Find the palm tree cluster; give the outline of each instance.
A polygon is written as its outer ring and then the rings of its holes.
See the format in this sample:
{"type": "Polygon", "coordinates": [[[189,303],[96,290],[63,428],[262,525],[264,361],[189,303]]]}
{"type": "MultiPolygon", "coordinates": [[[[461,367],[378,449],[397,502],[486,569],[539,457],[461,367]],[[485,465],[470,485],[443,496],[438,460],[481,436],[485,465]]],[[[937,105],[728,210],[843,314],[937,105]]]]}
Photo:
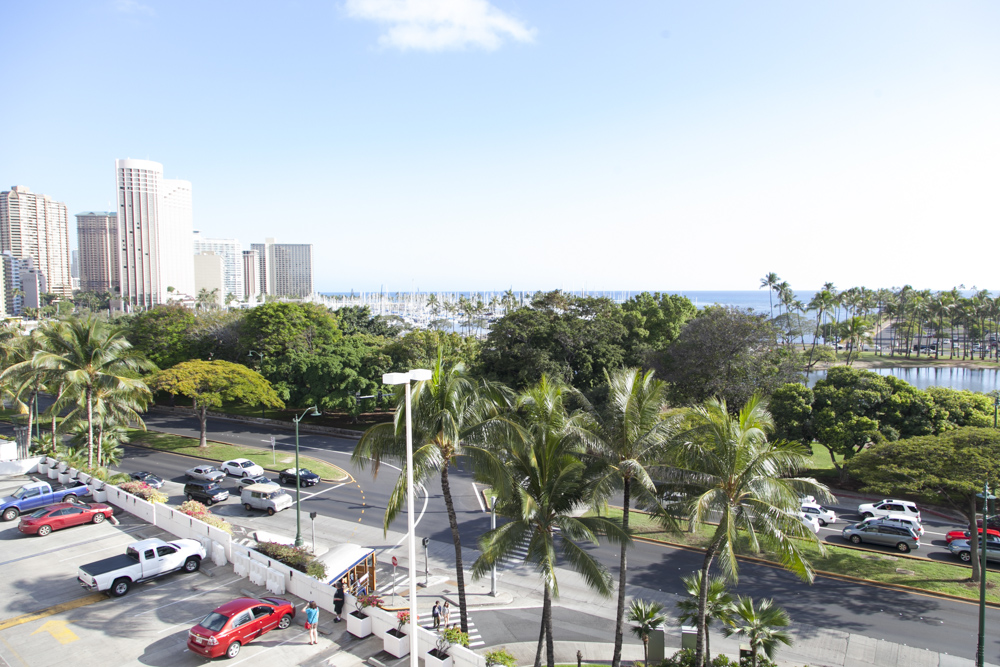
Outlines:
{"type": "Polygon", "coordinates": [[[797,338],[806,351],[805,335],[813,337],[806,364],[810,367],[816,362],[816,346],[819,341],[836,344],[846,343],[849,362],[876,337],[888,344],[876,349],[876,354],[893,357],[899,353],[907,358],[933,355],[937,360],[946,346],[949,359],[1000,359],[1000,349],[996,335],[1000,330],[1000,295],[993,297],[989,290],[972,288],[972,295],[964,295],[964,284],[947,291],[917,290],[911,287],[871,289],[861,286],[838,291],[832,283],[826,283],[806,304],[798,299],[789,284],[770,272],[761,281],[761,288],[768,288],[772,318],[778,323],[783,344],[794,344],[797,338]]]}
{"type": "Polygon", "coordinates": [[[0,361],[3,367],[0,378],[6,396],[11,397],[26,417],[29,435],[34,425],[36,434],[31,446],[38,453],[59,452],[82,468],[93,470],[118,462],[122,453],[119,445],[127,440],[127,427],[133,423],[142,426],[141,414],[151,398],[151,393],[140,377],[143,372],[153,369],[153,365],[131,347],[121,330],[92,315],[43,322],[28,334],[9,329],[0,339],[0,361]],[[54,400],[44,412],[39,411],[41,394],[50,395],[54,400]],[[39,420],[43,418],[49,422],[45,436],[41,436],[39,420]],[[69,443],[64,446],[65,435],[70,437],[69,443]]]}
{"type": "MultiPolygon", "coordinates": [[[[648,372],[626,367],[606,375],[606,398],[596,407],[569,385],[545,376],[518,394],[499,384],[473,379],[461,363],[447,363],[440,349],[430,380],[415,384],[411,400],[415,484],[439,476],[454,543],[460,620],[463,631],[467,629],[464,565],[448,470],[463,456],[478,480],[487,485],[502,523],[479,538],[480,555],[472,565],[472,578],[486,577],[497,564],[512,561],[522,545],[527,554],[522,559],[536,570],[543,584],[543,605],[535,665],[554,665],[552,602],[559,594],[557,564],[574,569],[601,595],[612,596],[616,581],[586,547],[602,540],[620,546],[616,629],[612,666],[620,665],[626,607],[627,549],[631,544],[630,507],[648,510],[670,529],[678,529],[678,512],[692,525],[715,526],[701,573],[707,587],[709,567],[717,560],[729,580],[737,580],[737,551],[772,548],[786,567],[809,579],[813,574],[794,538],[817,540],[795,515],[800,492],[826,497],[826,489],[812,480],[793,477],[807,459],[801,445],[767,440],[772,424],[764,402],[756,397],[735,416],[717,399],[696,408],[669,412],[664,384],[648,372]],[[622,519],[610,519],[604,509],[611,498],[622,503],[622,519]]],[[[406,494],[405,405],[399,391],[394,422],[373,427],[360,439],[351,460],[377,474],[383,461],[402,467],[383,520],[386,531],[404,506],[406,494]]],[[[699,656],[704,661],[709,609],[707,588],[698,594],[699,656]]]]}

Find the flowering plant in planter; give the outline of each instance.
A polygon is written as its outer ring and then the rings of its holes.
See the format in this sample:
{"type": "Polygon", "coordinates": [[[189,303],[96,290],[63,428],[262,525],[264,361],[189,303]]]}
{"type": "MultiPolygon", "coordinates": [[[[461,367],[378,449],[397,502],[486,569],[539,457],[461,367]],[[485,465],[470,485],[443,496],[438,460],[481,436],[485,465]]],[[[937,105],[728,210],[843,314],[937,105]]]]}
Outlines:
{"type": "Polygon", "coordinates": [[[398,612],[396,616],[397,620],[397,632],[402,633],[404,626],[409,623],[410,619],[410,614],[408,610],[403,610],[398,612]]]}
{"type": "Polygon", "coordinates": [[[383,599],[377,595],[373,594],[368,594],[357,598],[356,599],[355,604],[357,611],[361,611],[366,608],[372,606],[379,607],[383,604],[383,599]]]}

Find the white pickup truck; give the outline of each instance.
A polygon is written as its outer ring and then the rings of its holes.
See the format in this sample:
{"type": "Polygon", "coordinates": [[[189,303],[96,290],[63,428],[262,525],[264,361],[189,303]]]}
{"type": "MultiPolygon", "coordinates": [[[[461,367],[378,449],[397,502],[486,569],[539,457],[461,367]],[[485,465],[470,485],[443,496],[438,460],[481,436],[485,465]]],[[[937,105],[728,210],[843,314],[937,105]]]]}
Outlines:
{"type": "Polygon", "coordinates": [[[190,539],[181,539],[168,543],[158,539],[147,539],[130,544],[127,548],[125,554],[104,559],[81,566],[78,572],[78,580],[82,586],[92,591],[107,591],[112,597],[120,597],[126,595],[133,583],[148,580],[175,571],[196,572],[200,567],[201,561],[207,556],[206,551],[200,542],[190,539]]]}

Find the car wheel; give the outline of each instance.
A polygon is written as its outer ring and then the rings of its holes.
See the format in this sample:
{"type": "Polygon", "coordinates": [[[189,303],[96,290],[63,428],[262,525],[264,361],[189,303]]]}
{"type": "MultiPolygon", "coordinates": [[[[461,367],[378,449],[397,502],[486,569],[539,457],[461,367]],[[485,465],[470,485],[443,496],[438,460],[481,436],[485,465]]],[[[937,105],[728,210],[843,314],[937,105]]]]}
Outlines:
{"type": "Polygon", "coordinates": [[[291,622],[291,618],[287,615],[283,615],[279,620],[277,627],[282,630],[286,629],[290,626],[291,622]]]}
{"type": "Polygon", "coordinates": [[[226,656],[229,658],[235,658],[239,653],[241,648],[241,644],[237,641],[229,645],[226,652],[226,656]]]}
{"type": "Polygon", "coordinates": [[[185,571],[190,573],[199,570],[200,566],[200,561],[201,559],[196,556],[192,556],[187,559],[184,564],[183,568],[185,571]]]}
{"type": "Polygon", "coordinates": [[[853,535],[850,537],[850,541],[854,544],[859,544],[863,541],[859,535],[853,535]]]}
{"type": "Polygon", "coordinates": [[[121,578],[114,581],[109,592],[114,597],[121,597],[127,594],[130,588],[131,582],[128,578],[121,578]]]}
{"type": "Polygon", "coordinates": [[[870,518],[874,517],[874,514],[871,512],[866,512],[862,514],[863,518],[870,518]]]}
{"type": "Polygon", "coordinates": [[[964,551],[959,553],[959,558],[964,562],[971,562],[971,552],[964,551]]]}
{"type": "Polygon", "coordinates": [[[906,542],[901,542],[896,545],[897,550],[902,553],[906,553],[910,552],[911,548],[906,542]]]}
{"type": "Polygon", "coordinates": [[[247,511],[251,511],[252,509],[251,505],[249,503],[245,503],[244,506],[244,507],[247,511]]]}
{"type": "Polygon", "coordinates": [[[269,508],[267,509],[267,513],[269,516],[273,516],[275,513],[275,509],[273,508],[269,508]]]}
{"type": "Polygon", "coordinates": [[[103,522],[106,518],[105,514],[101,512],[97,512],[94,516],[92,520],[94,524],[98,524],[103,522]]]}
{"type": "Polygon", "coordinates": [[[249,473],[245,471],[242,473],[242,477],[244,478],[249,477],[249,473]]]}
{"type": "Polygon", "coordinates": [[[828,525],[826,521],[822,519],[819,519],[818,521],[820,526],[822,527],[826,527],[828,525]]]}
{"type": "Polygon", "coordinates": [[[4,511],[1,518],[5,521],[12,521],[17,518],[19,514],[19,509],[12,507],[4,511]]]}
{"type": "Polygon", "coordinates": [[[37,535],[42,537],[46,536],[52,532],[51,526],[47,525],[43,525],[38,528],[37,535]]]}
{"type": "Polygon", "coordinates": [[[207,507],[209,507],[213,504],[213,500],[209,498],[205,500],[204,503],[207,507]]]}

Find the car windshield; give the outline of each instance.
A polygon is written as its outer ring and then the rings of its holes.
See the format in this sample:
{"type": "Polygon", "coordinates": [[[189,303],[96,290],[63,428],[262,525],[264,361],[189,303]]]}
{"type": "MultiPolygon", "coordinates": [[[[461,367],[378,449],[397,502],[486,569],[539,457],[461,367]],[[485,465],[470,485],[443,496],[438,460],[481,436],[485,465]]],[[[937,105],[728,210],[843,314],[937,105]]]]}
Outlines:
{"type": "Polygon", "coordinates": [[[44,509],[38,510],[28,516],[34,518],[40,518],[46,515],[51,509],[45,508],[44,509]]]}
{"type": "Polygon", "coordinates": [[[313,472],[308,469],[300,469],[300,475],[313,474],[311,473],[313,472]]]}
{"type": "Polygon", "coordinates": [[[226,616],[213,611],[213,612],[206,616],[199,624],[204,628],[213,632],[217,632],[221,630],[225,624],[230,618],[226,616]]]}
{"type": "Polygon", "coordinates": [[[247,468],[252,467],[255,465],[252,461],[245,461],[240,464],[243,468],[247,468]]]}
{"type": "Polygon", "coordinates": [[[25,487],[21,487],[14,492],[11,497],[15,499],[19,499],[23,497],[26,491],[25,487]]]}

